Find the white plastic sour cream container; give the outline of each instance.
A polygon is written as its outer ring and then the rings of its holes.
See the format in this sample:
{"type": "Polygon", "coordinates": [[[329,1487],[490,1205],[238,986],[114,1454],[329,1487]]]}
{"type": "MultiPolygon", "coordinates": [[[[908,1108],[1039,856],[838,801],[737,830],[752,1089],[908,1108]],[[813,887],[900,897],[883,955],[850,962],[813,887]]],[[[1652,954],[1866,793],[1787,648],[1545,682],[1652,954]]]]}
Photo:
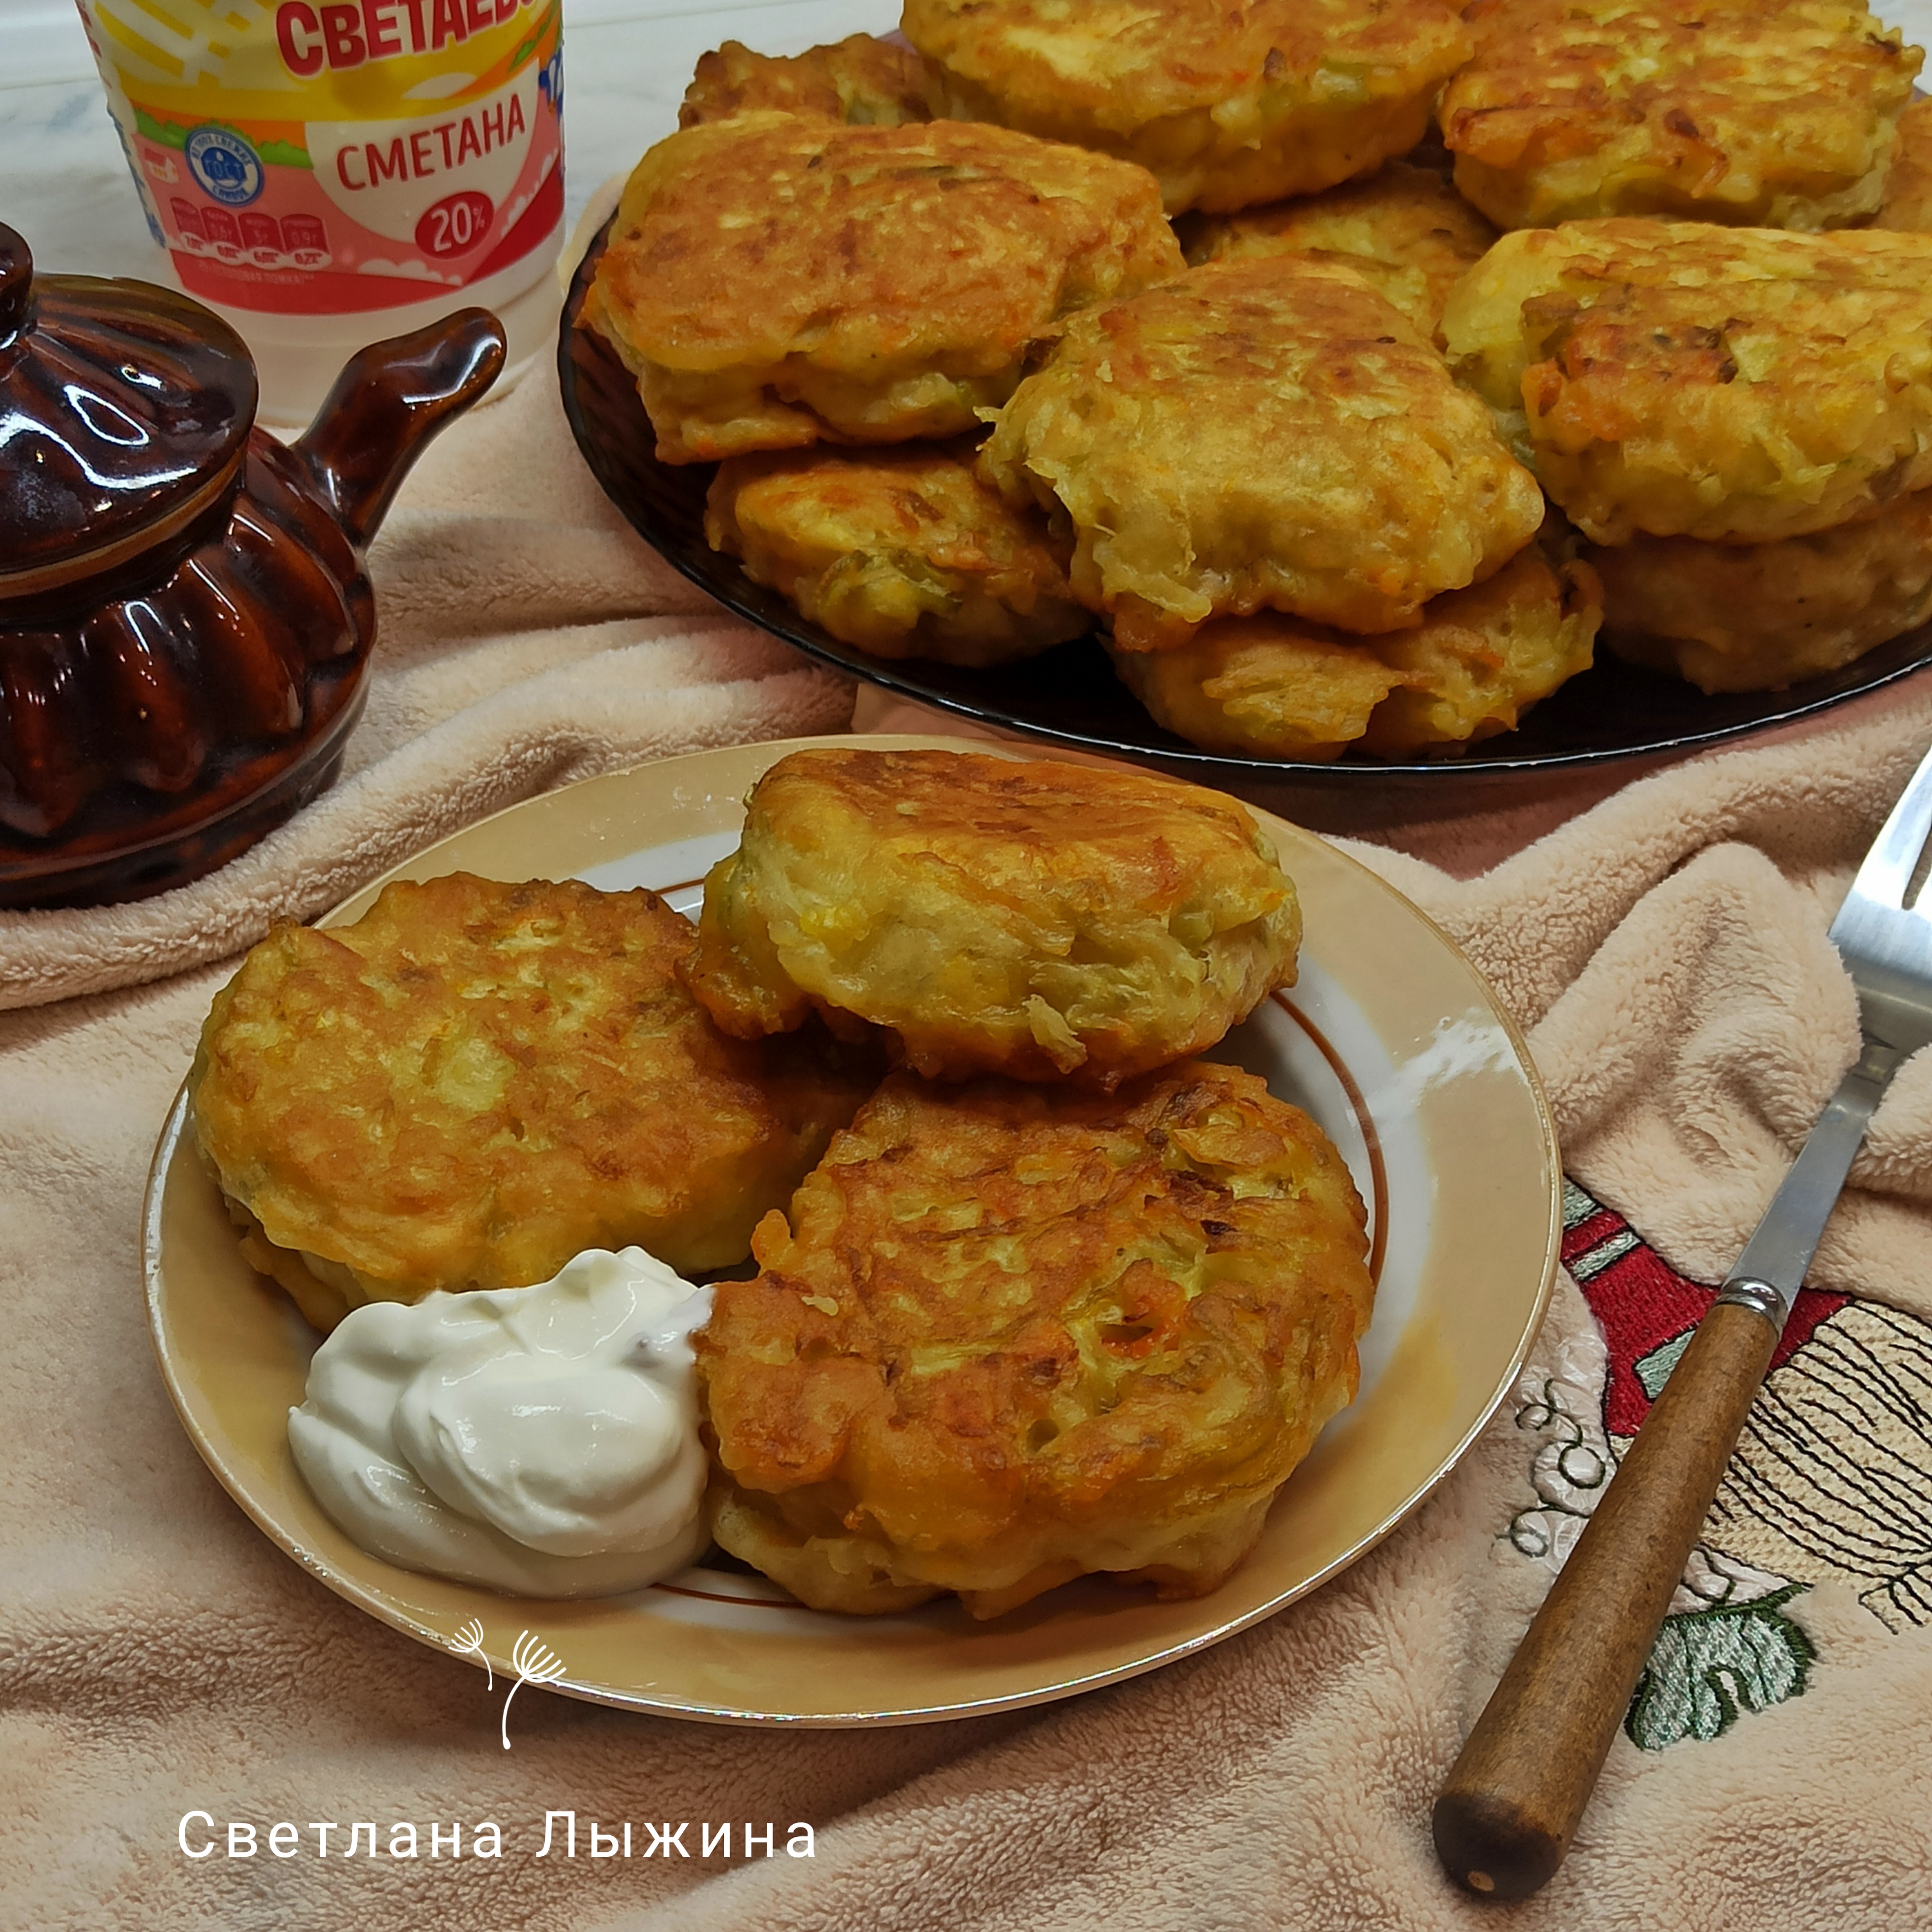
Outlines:
{"type": "Polygon", "coordinates": [[[528,1288],[432,1294],[414,1305],[376,1301],[352,1310],[315,1353],[302,1405],[290,1413],[290,1442],[301,1473],[326,1513],[361,1548],[400,1566],[532,1596],[568,1598],[638,1589],[688,1564],[707,1542],[701,1508],[707,1461],[700,1439],[692,1333],[709,1319],[711,1289],[693,1287],[640,1248],[580,1254],[550,1282],[528,1288]]]}
{"type": "Polygon", "coordinates": [[[266,0],[236,8],[141,0],[79,0],[80,9],[151,226],[188,292],[215,308],[244,337],[258,367],[262,419],[279,427],[305,425],[350,354],[368,343],[409,332],[472,303],[494,310],[506,326],[512,373],[545,346],[556,314],[553,266],[563,236],[560,0],[266,0]]]}

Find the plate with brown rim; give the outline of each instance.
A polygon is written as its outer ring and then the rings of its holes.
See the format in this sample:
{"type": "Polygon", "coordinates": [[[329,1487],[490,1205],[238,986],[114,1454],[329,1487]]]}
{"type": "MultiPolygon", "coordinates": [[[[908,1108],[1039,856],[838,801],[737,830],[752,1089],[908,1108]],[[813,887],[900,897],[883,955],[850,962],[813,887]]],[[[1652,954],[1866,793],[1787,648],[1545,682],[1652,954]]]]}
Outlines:
{"type": "MultiPolygon", "coordinates": [[[[982,1624],[946,1600],[895,1616],[854,1618],[807,1610],[762,1577],[711,1557],[646,1591],[577,1603],[529,1600],[398,1569],[361,1550],[322,1513],[295,1468],[286,1430],[319,1339],[278,1289],[251,1270],[186,1129],[186,1096],[178,1096],[156,1149],[143,1216],[144,1262],[151,1331],[164,1377],[190,1439],[234,1498],[271,1540],[328,1587],[393,1628],[446,1650],[472,1618],[484,1631],[478,1657],[506,1671],[517,1637],[532,1630],[564,1664],[558,1691],[642,1712],[720,1722],[829,1726],[923,1721],[1029,1706],[1114,1682],[1198,1652],[1280,1610],[1346,1568],[1403,1520],[1446,1475],[1514,1383],[1546,1305],[1561,1240],[1560,1168],[1549,1110],[1521,1039],[1478,972],[1420,911],[1362,866],[1304,830],[1262,817],[1302,900],[1306,928],[1299,976],[1209,1056],[1239,1060],[1316,1117],[1347,1157],[1370,1213],[1377,1307],[1364,1344],[1361,1390],[1278,1495],[1256,1552],[1209,1596],[1163,1604],[1148,1589],[1084,1579],[982,1624]]],[[[736,844],[745,792],[788,751],[833,740],[783,742],[703,752],[584,782],[518,806],[432,846],[326,915],[324,926],[358,918],[388,878],[427,879],[460,869],[502,880],[578,878],[609,890],[646,885],[694,911],[705,870],[736,844]]],[[[869,748],[957,747],[957,740],[878,736],[869,748]]]]}

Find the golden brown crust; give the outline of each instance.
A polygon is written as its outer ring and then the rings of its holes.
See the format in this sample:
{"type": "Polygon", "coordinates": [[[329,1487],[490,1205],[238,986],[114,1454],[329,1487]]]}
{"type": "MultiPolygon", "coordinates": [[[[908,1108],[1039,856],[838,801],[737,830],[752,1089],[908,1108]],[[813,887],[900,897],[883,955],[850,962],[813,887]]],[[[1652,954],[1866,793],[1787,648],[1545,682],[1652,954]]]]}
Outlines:
{"type": "Polygon", "coordinates": [[[1109,646],[1116,673],[1156,723],[1203,750],[1234,755],[1332,763],[1360,740],[1378,708],[1401,683],[1401,674],[1377,656],[1370,639],[1348,636],[1290,616],[1266,613],[1251,617],[1219,619],[1202,626],[1186,645],[1158,652],[1130,652],[1109,646]]]}
{"type": "Polygon", "coordinates": [[[712,548],[741,558],[752,580],[776,589],[831,634],[880,658],[918,657],[974,667],[1003,664],[1034,655],[1090,628],[1092,617],[1073,598],[1066,568],[1071,544],[1054,540],[1037,511],[1010,506],[976,476],[971,444],[919,444],[860,456],[817,451],[735,458],[722,465],[708,491],[705,533],[712,548]]]}
{"type": "Polygon", "coordinates": [[[908,1064],[928,1077],[953,1078],[986,1070],[1034,1081],[1072,1078],[1100,1088],[1210,1046],[1273,988],[1292,982],[1300,922],[1292,887],[1246,808],[1219,794],[1119,767],[1005,760],[974,752],[849,749],[797,752],[774,764],[750,795],[742,844],[707,879],[698,951],[688,970],[692,988],[725,1030],[749,1036],[800,1024],[811,1011],[891,1030],[908,1064]]]}
{"type": "Polygon", "coordinates": [[[896,125],[930,119],[925,65],[911,50],[871,35],[856,33],[836,44],[814,47],[798,56],[783,58],[760,54],[734,40],[700,56],[680,110],[679,126],[686,128],[757,110],[772,110],[818,116],[856,124],[896,125]]]}
{"type": "Polygon", "coordinates": [[[1932,619],[1932,488],[1909,494],[1870,518],[1814,534],[1760,545],[1719,545],[1687,538],[1639,538],[1627,546],[1590,553],[1605,586],[1605,640],[1619,657],[1676,673],[1707,692],[1778,689],[1850,663],[1869,650],[1932,619]]]}
{"type": "Polygon", "coordinates": [[[1387,758],[1454,755],[1466,746],[1514,728],[1532,707],[1591,665],[1604,607],[1601,584],[1591,566],[1552,543],[1548,550],[1534,547],[1484,584],[1435,600],[1419,628],[1381,640],[1376,648],[1403,680],[1372,715],[1359,748],[1370,755],[1387,758]]]}
{"type": "Polygon", "coordinates": [[[1372,175],[1312,196],[1282,202],[1234,215],[1194,218],[1180,225],[1184,249],[1190,263],[1295,254],[1353,269],[1406,316],[1426,337],[1433,338],[1448,291],[1497,239],[1496,228],[1458,195],[1438,171],[1404,160],[1391,160],[1372,175]]]}
{"type": "Polygon", "coordinates": [[[1440,356],[1408,320],[1351,270],[1293,256],[1208,263],[1138,298],[1076,318],[1045,368],[1023,383],[999,417],[981,460],[1010,502],[1037,501],[1070,519],[1076,540],[1072,575],[1076,596],[1112,619],[1115,641],[1129,650],[1168,648],[1211,617],[1279,608],[1348,631],[1372,634],[1414,623],[1429,598],[1489,575],[1535,536],[1544,510],[1534,480],[1508,454],[1480,404],[1453,382],[1440,356]]]}
{"type": "Polygon", "coordinates": [[[1912,100],[1902,114],[1898,124],[1898,139],[1885,185],[1883,201],[1872,225],[1879,229],[1921,232],[1932,232],[1932,98],[1912,100]]]}
{"type": "Polygon", "coordinates": [[[1438,112],[1461,192],[1502,226],[1516,229],[1620,214],[1676,216],[1732,224],[1815,230],[1856,220],[1877,208],[1894,130],[1923,56],[1863,8],[1822,0],[1476,0],[1464,16],[1478,41],[1474,56],[1444,88],[1438,112]]]}
{"type": "Polygon", "coordinates": [[[1252,1545],[1269,1499],[1357,1385],[1356,1346],[1372,1305],[1362,1206],[1342,1160],[1311,1120],[1239,1070],[1194,1061],[1102,1098],[987,1080],[950,1090],[896,1075],[868,1104],[792,1201],[758,1230],[756,1280],[718,1284],[710,1324],[695,1340],[723,1478],[713,1508],[718,1540],[818,1607],[864,1612],[896,1609],[938,1590],[958,1591],[974,1615],[992,1616],[1084,1571],[1153,1580],[1168,1597],[1214,1588],[1252,1545]]]}
{"type": "Polygon", "coordinates": [[[1353,748],[1387,758],[1450,754],[1515,726],[1530,706],[1589,665],[1603,602],[1594,571],[1535,544],[1481,584],[1432,599],[1418,628],[1378,638],[1352,638],[1274,614],[1209,623],[1182,648],[1152,653],[1114,652],[1117,671],[1159,723],[1204,749],[1232,754],[1328,761],[1353,748]]]}
{"type": "Polygon", "coordinates": [[[1169,0],[1157,8],[1116,0],[906,0],[902,29],[930,62],[944,111],[1115,154],[1150,168],[1160,179],[1169,210],[1228,211],[1322,189],[1365,172],[1417,142],[1437,88],[1467,56],[1471,44],[1453,8],[1435,0],[1254,0],[1234,8],[1209,0],[1169,0]]]}
{"type": "Polygon", "coordinates": [[[1895,497],[1932,484],[1932,236],[1870,231],[1811,235],[1624,219],[1508,234],[1453,291],[1442,325],[1451,367],[1487,400],[1556,502],[1594,542],[1620,544],[1638,533],[1750,544],[1806,534],[1872,514],[1895,497]]]}
{"type": "Polygon", "coordinates": [[[755,111],[678,132],[649,151],[632,175],[584,309],[584,320],[607,338],[635,374],[664,461],[686,463],[814,442],[884,443],[965,432],[1012,392],[1028,353],[1058,334],[1069,314],[1168,278],[1184,266],[1151,177],[1130,165],[997,128],[945,122],[894,127],[845,126],[816,117],[755,111]]]}
{"type": "Polygon", "coordinates": [[[602,893],[577,882],[503,884],[460,874],[424,884],[392,884],[358,922],[326,932],[284,923],[253,950],[214,1003],[190,1078],[195,1136],[226,1192],[268,1240],[345,1298],[415,1300],[432,1290],[518,1286],[544,1280],[583,1249],[640,1244],[682,1272],[716,1268],[744,1258],[757,1219],[784,1196],[869,1090],[875,1066],[820,1039],[789,1042],[781,1054],[722,1036],[684,990],[675,970],[693,943],[690,925],[649,892],[602,893]]]}

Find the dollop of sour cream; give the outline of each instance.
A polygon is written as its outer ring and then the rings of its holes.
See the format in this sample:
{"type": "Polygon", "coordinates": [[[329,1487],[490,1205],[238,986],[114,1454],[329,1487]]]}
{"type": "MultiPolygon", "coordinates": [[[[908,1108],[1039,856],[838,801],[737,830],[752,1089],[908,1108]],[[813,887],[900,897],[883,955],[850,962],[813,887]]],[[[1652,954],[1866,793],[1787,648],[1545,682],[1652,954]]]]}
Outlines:
{"type": "Polygon", "coordinates": [[[290,1439],[298,1468],[324,1510],[362,1548],[398,1565],[532,1596],[569,1598],[638,1589],[688,1564],[707,1542],[701,1511],[707,1462],[699,1436],[692,1332],[709,1319],[711,1289],[692,1286],[640,1247],[581,1253],[548,1282],[521,1289],[432,1294],[413,1306],[377,1300],[352,1310],[317,1349],[302,1404],[290,1412],[290,1439]]]}

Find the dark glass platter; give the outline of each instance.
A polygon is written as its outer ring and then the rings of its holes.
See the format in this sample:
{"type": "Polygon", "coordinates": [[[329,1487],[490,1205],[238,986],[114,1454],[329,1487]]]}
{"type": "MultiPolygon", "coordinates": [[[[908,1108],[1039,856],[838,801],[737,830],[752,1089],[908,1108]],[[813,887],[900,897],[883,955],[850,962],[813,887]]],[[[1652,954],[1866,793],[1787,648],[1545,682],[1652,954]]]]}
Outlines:
{"type": "Polygon", "coordinates": [[[1683,682],[1630,667],[1607,655],[1534,710],[1520,729],[1478,744],[1459,759],[1400,764],[1351,760],[1331,764],[1244,758],[1201,752],[1156,724],[1119,681],[1099,644],[1083,638],[1018,664],[980,670],[874,658],[806,621],[777,592],[749,581],[736,561],[710,549],[704,533],[704,500],[713,466],[660,464],[634,380],[601,336],[577,325],[583,296],[605,242],[599,233],[573,278],[559,342],[559,374],[563,408],[580,448],[598,482],[637,531],[674,566],[725,606],[813,657],[894,693],[981,724],[1081,750],[1126,758],[1235,794],[1316,830],[1348,831],[1534,804],[1592,777],[1629,777],[1696,750],[1803,718],[1891,683],[1932,661],[1932,625],[1876,648],[1840,671],[1778,692],[1708,696],[1683,682]]]}

